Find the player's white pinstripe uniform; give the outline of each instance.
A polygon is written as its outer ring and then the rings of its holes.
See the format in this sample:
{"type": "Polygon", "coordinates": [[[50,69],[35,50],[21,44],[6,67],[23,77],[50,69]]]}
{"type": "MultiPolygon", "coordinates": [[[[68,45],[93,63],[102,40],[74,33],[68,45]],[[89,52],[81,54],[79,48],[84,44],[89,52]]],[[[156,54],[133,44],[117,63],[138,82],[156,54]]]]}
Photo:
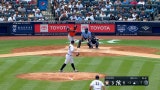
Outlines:
{"type": "Polygon", "coordinates": [[[105,85],[101,82],[103,81],[97,80],[93,80],[90,85],[91,87],[92,85],[93,90],[102,90],[102,87],[105,85]]]}
{"type": "Polygon", "coordinates": [[[74,46],[71,44],[70,43],[67,54],[66,55],[65,64],[69,63],[67,62],[74,63],[73,60],[73,55],[72,57],[74,50],[74,46]]]}

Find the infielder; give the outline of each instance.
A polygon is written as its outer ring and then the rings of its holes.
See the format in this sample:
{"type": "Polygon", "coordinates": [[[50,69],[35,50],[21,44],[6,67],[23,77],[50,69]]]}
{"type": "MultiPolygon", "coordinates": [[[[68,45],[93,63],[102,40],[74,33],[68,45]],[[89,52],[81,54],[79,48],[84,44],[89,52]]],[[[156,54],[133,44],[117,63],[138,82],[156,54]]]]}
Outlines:
{"type": "Polygon", "coordinates": [[[74,48],[73,44],[74,46],[74,41],[71,41],[70,45],[69,46],[68,51],[66,55],[66,58],[64,63],[61,67],[59,71],[62,72],[63,72],[63,70],[68,63],[69,62],[70,62],[72,67],[75,72],[77,72],[79,71],[75,69],[73,58],[73,53],[76,53],[76,56],[79,56],[79,52],[75,52],[74,48]]]}
{"type": "Polygon", "coordinates": [[[74,37],[76,33],[77,26],[76,25],[72,28],[67,27],[68,37],[69,41],[72,42],[70,41],[74,41],[74,37]]]}
{"type": "Polygon", "coordinates": [[[102,81],[99,80],[99,75],[96,75],[95,78],[96,79],[92,81],[90,85],[90,89],[88,90],[105,90],[105,86],[104,85],[102,82],[102,81]]]}
{"type": "Polygon", "coordinates": [[[91,33],[88,29],[87,27],[83,33],[82,31],[81,38],[82,36],[81,40],[79,40],[77,48],[80,48],[81,44],[81,42],[84,42],[82,41],[87,40],[88,43],[91,37],[91,33]]]}

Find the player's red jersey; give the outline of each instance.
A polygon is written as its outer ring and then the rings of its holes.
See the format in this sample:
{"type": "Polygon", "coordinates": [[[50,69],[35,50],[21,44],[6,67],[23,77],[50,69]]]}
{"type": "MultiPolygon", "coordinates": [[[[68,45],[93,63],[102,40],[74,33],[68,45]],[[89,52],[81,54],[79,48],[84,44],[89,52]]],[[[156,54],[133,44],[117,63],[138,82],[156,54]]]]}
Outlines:
{"type": "Polygon", "coordinates": [[[69,35],[73,37],[74,35],[75,37],[76,32],[77,31],[72,28],[70,28],[69,32],[68,30],[69,35]]]}

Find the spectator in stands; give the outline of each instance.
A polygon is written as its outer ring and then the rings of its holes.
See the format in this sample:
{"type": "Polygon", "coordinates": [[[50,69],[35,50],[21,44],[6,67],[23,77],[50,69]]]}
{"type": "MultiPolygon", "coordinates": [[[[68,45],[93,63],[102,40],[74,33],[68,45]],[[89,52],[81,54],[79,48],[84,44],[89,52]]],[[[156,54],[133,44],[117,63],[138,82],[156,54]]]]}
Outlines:
{"type": "Polygon", "coordinates": [[[33,20],[29,17],[28,16],[27,21],[31,21],[33,20]]]}
{"type": "Polygon", "coordinates": [[[80,11],[83,7],[83,6],[81,2],[82,1],[78,1],[78,4],[77,2],[76,6],[80,11]]]}
{"type": "Polygon", "coordinates": [[[112,12],[111,12],[106,16],[109,17],[114,16],[112,12]]]}
{"type": "Polygon", "coordinates": [[[36,13],[38,11],[40,11],[40,9],[36,6],[31,10],[34,11],[36,13]]]}
{"type": "Polygon", "coordinates": [[[99,16],[99,13],[97,16],[96,11],[95,12],[94,10],[93,15],[94,18],[99,16]]]}
{"type": "Polygon", "coordinates": [[[152,1],[151,0],[147,0],[146,4],[152,4],[152,1]]]}
{"type": "Polygon", "coordinates": [[[133,17],[132,16],[131,14],[128,18],[128,21],[134,21],[133,17]]]}
{"type": "Polygon", "coordinates": [[[11,9],[12,9],[12,5],[13,6],[11,2],[8,3],[8,8],[11,9]]]}
{"type": "Polygon", "coordinates": [[[21,17],[25,17],[23,18],[27,17],[25,13],[21,13],[21,17]]]}
{"type": "Polygon", "coordinates": [[[54,17],[57,22],[59,20],[59,16],[57,12],[54,17]]]}
{"type": "Polygon", "coordinates": [[[5,12],[6,10],[6,5],[4,4],[2,4],[2,12],[5,12]]]}
{"type": "Polygon", "coordinates": [[[140,17],[141,22],[142,21],[146,18],[148,17],[143,10],[142,12],[141,10],[140,17]]]}
{"type": "Polygon", "coordinates": [[[9,22],[16,21],[14,17],[13,16],[12,14],[9,18],[8,16],[8,20],[9,22]]]}
{"type": "Polygon", "coordinates": [[[138,15],[135,10],[132,14],[133,20],[137,20],[136,19],[138,15]]]}
{"type": "Polygon", "coordinates": [[[119,6],[117,6],[116,9],[116,11],[121,11],[121,7],[119,6]]]}
{"type": "Polygon", "coordinates": [[[137,4],[141,4],[144,5],[145,3],[145,1],[144,0],[140,0],[137,4]]]}
{"type": "Polygon", "coordinates": [[[109,1],[107,1],[105,6],[106,6],[107,9],[110,9],[111,7],[111,3],[110,5],[109,1]]]}
{"type": "Polygon", "coordinates": [[[104,4],[101,9],[101,11],[104,11],[102,12],[107,11],[106,6],[104,4]]]}
{"type": "Polygon", "coordinates": [[[154,10],[150,4],[148,7],[147,6],[145,11],[149,12],[151,19],[152,20],[154,20],[154,16],[153,13],[154,15],[154,10]]]}
{"type": "Polygon", "coordinates": [[[31,4],[36,4],[36,0],[32,0],[27,3],[31,4]]]}
{"type": "Polygon", "coordinates": [[[20,7],[18,7],[18,11],[21,12],[26,12],[26,7],[25,9],[24,5],[20,5],[20,7]]]}
{"type": "Polygon", "coordinates": [[[133,0],[129,3],[132,5],[137,5],[138,4],[136,0],[133,0]]]}
{"type": "Polygon", "coordinates": [[[98,16],[102,18],[106,17],[106,15],[102,10],[101,12],[102,13],[98,16]]]}
{"type": "Polygon", "coordinates": [[[83,18],[81,13],[78,13],[77,17],[77,21],[83,21],[84,20],[84,16],[83,18]]]}
{"type": "Polygon", "coordinates": [[[114,5],[121,5],[122,4],[120,0],[116,0],[114,3],[114,5]]]}
{"type": "Polygon", "coordinates": [[[83,20],[88,21],[89,20],[94,21],[94,18],[92,14],[91,13],[87,13],[86,18],[83,20]]]}
{"type": "Polygon", "coordinates": [[[129,4],[128,0],[123,0],[122,5],[128,5],[129,4]]]}
{"type": "Polygon", "coordinates": [[[123,20],[124,21],[128,21],[128,17],[124,17],[123,20]]]}
{"type": "Polygon", "coordinates": [[[68,18],[69,18],[67,13],[65,11],[61,11],[61,15],[60,13],[61,16],[59,17],[59,21],[68,20],[68,18]]]}
{"type": "Polygon", "coordinates": [[[75,13],[73,13],[70,17],[69,16],[70,20],[77,20],[77,17],[75,13]]]}
{"type": "Polygon", "coordinates": [[[137,15],[135,21],[140,21],[139,15],[137,15]]]}
{"type": "Polygon", "coordinates": [[[0,10],[1,14],[3,10],[3,7],[1,3],[0,5],[0,10]]]}
{"type": "Polygon", "coordinates": [[[121,14],[119,12],[117,16],[116,15],[116,20],[121,21],[123,20],[123,18],[121,14]]]}
{"type": "Polygon", "coordinates": [[[20,11],[19,13],[17,10],[13,16],[14,18],[19,17],[21,17],[20,11]]]}
{"type": "Polygon", "coordinates": [[[39,16],[38,21],[44,21],[45,20],[44,17],[40,17],[39,16]]]}
{"type": "Polygon", "coordinates": [[[60,8],[58,6],[54,6],[54,9],[55,13],[59,13],[60,12],[60,8]]]}
{"type": "Polygon", "coordinates": [[[109,20],[116,20],[116,16],[115,18],[114,14],[110,14],[110,16],[109,20]]]}
{"type": "Polygon", "coordinates": [[[34,12],[29,12],[28,15],[29,18],[31,18],[35,17],[34,12]]]}
{"type": "Polygon", "coordinates": [[[114,6],[110,6],[112,7],[108,10],[112,11],[115,11],[114,6]]]}
{"type": "Polygon", "coordinates": [[[4,19],[4,16],[0,16],[0,22],[4,21],[5,17],[4,19]]]}
{"type": "Polygon", "coordinates": [[[44,16],[42,14],[40,11],[41,10],[37,11],[35,14],[35,17],[39,18],[44,16]]]}
{"type": "Polygon", "coordinates": [[[32,10],[32,8],[30,4],[28,4],[26,8],[27,13],[28,12],[31,12],[32,10]]]}

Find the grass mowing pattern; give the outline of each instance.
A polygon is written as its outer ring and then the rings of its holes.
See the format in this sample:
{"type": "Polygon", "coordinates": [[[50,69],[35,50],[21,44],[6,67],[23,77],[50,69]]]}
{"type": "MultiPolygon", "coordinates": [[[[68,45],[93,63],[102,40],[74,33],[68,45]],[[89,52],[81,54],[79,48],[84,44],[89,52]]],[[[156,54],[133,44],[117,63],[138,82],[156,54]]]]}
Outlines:
{"type": "MultiPolygon", "coordinates": [[[[90,85],[91,80],[80,81],[64,82],[57,82],[45,81],[25,80],[15,78],[15,74],[34,72],[52,71],[54,72],[58,71],[60,67],[63,63],[65,58],[61,57],[57,57],[37,56],[25,56],[23,57],[1,58],[0,57],[0,62],[3,63],[0,67],[0,68],[4,68],[3,64],[7,64],[9,65],[7,69],[3,69],[6,70],[0,73],[0,75],[4,78],[0,78],[0,84],[1,90],[7,90],[5,89],[12,90],[49,90],[74,90],[76,87],[76,90],[85,90],[89,88],[89,83],[90,85]]],[[[118,57],[96,57],[98,58],[92,57],[85,58],[83,57],[75,58],[75,64],[78,68],[80,71],[91,72],[98,72],[103,73],[109,75],[118,75],[122,76],[123,75],[127,76],[134,75],[146,75],[150,77],[150,81],[153,83],[157,83],[156,85],[154,84],[150,84],[149,86],[145,87],[107,87],[107,89],[112,90],[150,90],[147,87],[151,89],[154,88],[154,90],[158,90],[159,89],[159,85],[158,81],[160,78],[158,73],[160,66],[160,61],[159,63],[155,62],[149,62],[155,59],[149,59],[146,61],[139,61],[142,59],[146,59],[148,58],[144,58],[134,57],[136,58],[120,56],[118,57]],[[150,86],[153,85],[154,87],[150,86]],[[157,73],[154,72],[158,71],[157,72],[157,73]]],[[[69,71],[72,72],[70,64],[66,66],[65,71],[69,71]]]]}
{"type": "MultiPolygon", "coordinates": [[[[15,78],[15,75],[23,73],[38,72],[57,72],[61,66],[64,62],[65,56],[63,57],[40,56],[39,56],[25,56],[21,57],[1,58],[0,59],[0,89],[3,90],[76,90],[88,90],[91,80],[80,81],[64,82],[39,81],[31,80],[24,80],[15,78]]],[[[116,57],[79,57],[75,58],[75,64],[76,68],[80,71],[87,72],[96,72],[101,73],[112,76],[118,75],[119,76],[142,75],[149,76],[150,84],[149,86],[145,87],[107,87],[107,90],[160,90],[160,81],[159,83],[160,77],[159,69],[160,67],[160,60],[158,59],[154,59],[135,57],[123,56],[120,56],[116,57]]],[[[36,46],[58,45],[62,45],[66,44],[66,40],[8,40],[6,41],[0,41],[0,49],[1,47],[0,53],[9,53],[12,49],[21,47],[36,46]]],[[[150,47],[160,49],[159,44],[160,46],[160,44],[159,40],[123,40],[116,44],[109,44],[112,45],[122,45],[137,46],[150,47]]],[[[65,69],[65,71],[73,72],[71,71],[73,71],[69,63],[65,69]]],[[[103,40],[104,44],[106,44],[106,40],[103,40]]]]}

